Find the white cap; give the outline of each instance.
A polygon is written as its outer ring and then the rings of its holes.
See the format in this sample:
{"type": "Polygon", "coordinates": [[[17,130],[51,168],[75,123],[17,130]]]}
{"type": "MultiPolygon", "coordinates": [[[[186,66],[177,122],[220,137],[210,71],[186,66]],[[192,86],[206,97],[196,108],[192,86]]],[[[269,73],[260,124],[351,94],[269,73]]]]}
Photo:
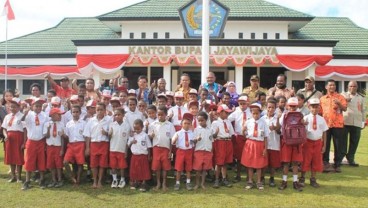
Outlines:
{"type": "Polygon", "coordinates": [[[183,98],[184,96],[183,92],[179,91],[177,91],[176,93],[175,91],[175,96],[173,97],[178,98],[183,98]]]}
{"type": "Polygon", "coordinates": [[[111,91],[109,90],[103,90],[102,95],[102,96],[107,98],[111,98],[111,91]]]}
{"type": "Polygon", "coordinates": [[[317,98],[312,98],[309,100],[309,104],[311,105],[316,104],[320,104],[320,100],[317,98]]]}
{"type": "Polygon", "coordinates": [[[69,100],[72,101],[78,101],[78,95],[72,95],[69,100]]]}
{"type": "Polygon", "coordinates": [[[110,103],[115,102],[119,102],[120,104],[120,98],[115,96],[110,99],[110,103]]]}
{"type": "Polygon", "coordinates": [[[250,108],[259,108],[257,109],[262,110],[262,107],[260,103],[254,102],[256,103],[252,103],[249,107],[250,108]]]}
{"type": "Polygon", "coordinates": [[[192,88],[191,90],[190,88],[189,94],[198,94],[197,90],[192,88]]]}
{"type": "Polygon", "coordinates": [[[130,89],[129,91],[128,89],[128,94],[136,94],[136,90],[132,89],[130,89]]]}
{"type": "Polygon", "coordinates": [[[57,97],[52,97],[51,100],[51,104],[60,104],[61,102],[61,101],[60,97],[55,96],[57,97]]]}
{"type": "Polygon", "coordinates": [[[298,104],[298,99],[295,97],[290,97],[287,102],[287,105],[292,106],[297,106],[298,104]]]}
{"type": "Polygon", "coordinates": [[[238,99],[238,101],[248,101],[248,97],[244,95],[242,97],[241,95],[238,99]]]}
{"type": "Polygon", "coordinates": [[[16,97],[13,97],[11,101],[9,102],[14,103],[20,105],[21,105],[21,101],[22,102],[20,98],[16,97]]]}
{"type": "Polygon", "coordinates": [[[174,92],[171,91],[167,91],[166,94],[166,96],[169,96],[174,97],[174,92]]]}

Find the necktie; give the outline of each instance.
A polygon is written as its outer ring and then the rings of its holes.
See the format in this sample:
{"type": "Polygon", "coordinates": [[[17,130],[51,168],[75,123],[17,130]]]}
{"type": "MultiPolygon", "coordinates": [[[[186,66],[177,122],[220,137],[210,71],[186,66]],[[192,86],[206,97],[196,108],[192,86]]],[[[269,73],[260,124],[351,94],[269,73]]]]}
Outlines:
{"type": "Polygon", "coordinates": [[[247,117],[246,112],[243,112],[243,115],[242,126],[245,126],[245,121],[246,123],[247,117]]]}
{"type": "Polygon", "coordinates": [[[35,116],[35,122],[36,126],[39,126],[40,124],[39,118],[37,114],[35,116]]]}
{"type": "Polygon", "coordinates": [[[53,126],[53,137],[57,137],[57,125],[54,121],[53,126]]]}
{"type": "Polygon", "coordinates": [[[189,141],[188,132],[185,132],[185,147],[189,147],[189,141]]]}
{"type": "Polygon", "coordinates": [[[223,121],[224,127],[226,133],[229,133],[229,130],[225,121],[223,121]]]}
{"type": "Polygon", "coordinates": [[[259,123],[255,122],[253,135],[254,137],[258,137],[258,124],[259,123]]]}
{"type": "Polygon", "coordinates": [[[314,115],[313,118],[313,125],[312,123],[313,127],[312,125],[313,129],[313,130],[317,130],[317,122],[316,115],[314,115]]]}
{"type": "Polygon", "coordinates": [[[9,127],[11,127],[13,123],[15,116],[15,114],[13,114],[8,124],[9,127]]]}
{"type": "Polygon", "coordinates": [[[194,118],[193,121],[193,128],[196,128],[197,127],[197,123],[196,120],[198,119],[194,118]]]}
{"type": "Polygon", "coordinates": [[[138,100],[138,101],[142,99],[142,96],[143,90],[139,89],[138,100]]]}
{"type": "Polygon", "coordinates": [[[181,108],[179,106],[178,109],[178,120],[182,120],[181,108]]]}

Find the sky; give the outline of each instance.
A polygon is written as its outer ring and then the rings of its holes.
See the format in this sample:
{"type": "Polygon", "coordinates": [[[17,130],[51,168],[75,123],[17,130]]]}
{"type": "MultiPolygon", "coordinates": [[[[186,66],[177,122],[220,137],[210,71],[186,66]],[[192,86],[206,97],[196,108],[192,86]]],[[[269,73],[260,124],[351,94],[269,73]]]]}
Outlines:
{"type": "MultiPolygon", "coordinates": [[[[53,27],[66,17],[92,17],[107,13],[141,1],[143,0],[56,0],[9,0],[15,14],[15,20],[8,21],[8,40],[35,32],[53,27]]],[[[348,17],[359,26],[368,29],[368,0],[302,0],[268,0],[268,1],[312,15],[317,16],[348,17]]],[[[6,21],[5,16],[0,16],[0,41],[5,41],[6,37],[6,21]]],[[[1,15],[5,0],[0,0],[1,15]]],[[[190,1],[186,0],[183,4],[190,1]]]]}

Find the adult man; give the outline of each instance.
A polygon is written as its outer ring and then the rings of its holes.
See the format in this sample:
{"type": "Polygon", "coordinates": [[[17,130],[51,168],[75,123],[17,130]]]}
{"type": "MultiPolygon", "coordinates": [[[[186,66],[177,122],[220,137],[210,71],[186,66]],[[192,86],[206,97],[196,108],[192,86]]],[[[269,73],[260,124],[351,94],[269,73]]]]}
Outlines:
{"type": "Polygon", "coordinates": [[[60,81],[60,85],[57,84],[51,76],[49,72],[48,74],[45,75],[45,79],[48,79],[49,83],[50,83],[52,88],[56,91],[57,96],[64,100],[64,99],[69,98],[72,94],[76,94],[78,92],[70,87],[69,86],[69,78],[66,76],[62,77],[60,81]]]}
{"type": "Polygon", "coordinates": [[[350,81],[348,85],[348,92],[341,93],[345,98],[347,102],[347,111],[343,112],[344,124],[344,136],[341,145],[342,152],[346,157],[350,166],[357,167],[360,165],[355,162],[355,155],[359,142],[361,134],[361,129],[364,128],[365,115],[365,111],[364,98],[357,93],[358,86],[356,81],[350,81]],[[349,148],[347,144],[349,140],[349,148]]]}
{"type": "Polygon", "coordinates": [[[307,104],[309,99],[313,98],[317,98],[320,99],[323,95],[320,91],[316,90],[314,86],[315,82],[315,79],[311,76],[306,76],[304,80],[305,86],[303,89],[299,89],[297,92],[297,94],[303,94],[305,98],[304,103],[307,104]]]}
{"type": "Polygon", "coordinates": [[[150,86],[149,95],[153,97],[153,101],[154,103],[157,99],[157,96],[160,94],[165,94],[167,90],[166,89],[166,80],[163,78],[161,78],[157,80],[157,85],[155,80],[150,86]]]}
{"type": "Polygon", "coordinates": [[[345,98],[340,94],[336,92],[336,85],[334,80],[331,79],[326,81],[326,86],[327,94],[320,99],[321,107],[323,114],[329,128],[327,132],[325,153],[323,155],[324,167],[324,171],[330,170],[329,159],[331,140],[333,137],[334,151],[334,164],[335,172],[341,172],[340,168],[342,160],[345,155],[342,149],[342,145],[344,129],[343,128],[344,126],[343,111],[346,111],[347,105],[345,98]]]}
{"type": "Polygon", "coordinates": [[[208,82],[201,84],[198,91],[199,95],[201,93],[201,89],[204,88],[208,90],[209,92],[207,99],[217,102],[217,98],[216,96],[218,92],[222,89],[222,86],[214,81],[216,81],[216,79],[215,75],[213,72],[209,72],[206,78],[206,81],[208,82]]]}
{"type": "Polygon", "coordinates": [[[287,79],[286,75],[282,74],[279,74],[277,78],[277,80],[275,86],[269,89],[268,92],[268,97],[272,97],[285,96],[286,98],[287,99],[294,96],[295,92],[294,93],[294,88],[290,89],[286,87],[286,83],[287,79]]]}
{"type": "Polygon", "coordinates": [[[265,92],[263,93],[267,94],[267,89],[260,87],[259,76],[257,75],[252,75],[250,79],[250,86],[247,87],[243,89],[243,93],[248,95],[247,96],[250,104],[257,100],[257,93],[260,92],[265,92]]]}

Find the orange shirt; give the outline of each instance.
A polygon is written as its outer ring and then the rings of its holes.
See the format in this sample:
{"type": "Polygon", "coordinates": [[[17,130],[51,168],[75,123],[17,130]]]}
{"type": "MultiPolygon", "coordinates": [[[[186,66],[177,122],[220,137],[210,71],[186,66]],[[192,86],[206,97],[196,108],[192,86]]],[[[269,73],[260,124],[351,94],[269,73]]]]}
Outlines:
{"type": "Polygon", "coordinates": [[[73,89],[69,87],[65,89],[60,86],[56,84],[56,85],[51,86],[53,87],[53,88],[56,92],[57,96],[58,96],[62,99],[70,98],[72,94],[77,94],[77,92],[73,89]]]}
{"type": "Polygon", "coordinates": [[[188,103],[189,101],[189,91],[193,88],[183,89],[185,88],[180,88],[176,91],[180,91],[183,92],[184,98],[184,103],[188,103]]]}
{"type": "Polygon", "coordinates": [[[339,100],[342,106],[346,107],[347,105],[346,101],[344,97],[338,93],[334,92],[336,93],[326,95],[321,97],[320,99],[322,114],[325,119],[327,124],[329,128],[343,128],[344,124],[343,113],[341,109],[334,103],[334,99],[339,100]]]}

